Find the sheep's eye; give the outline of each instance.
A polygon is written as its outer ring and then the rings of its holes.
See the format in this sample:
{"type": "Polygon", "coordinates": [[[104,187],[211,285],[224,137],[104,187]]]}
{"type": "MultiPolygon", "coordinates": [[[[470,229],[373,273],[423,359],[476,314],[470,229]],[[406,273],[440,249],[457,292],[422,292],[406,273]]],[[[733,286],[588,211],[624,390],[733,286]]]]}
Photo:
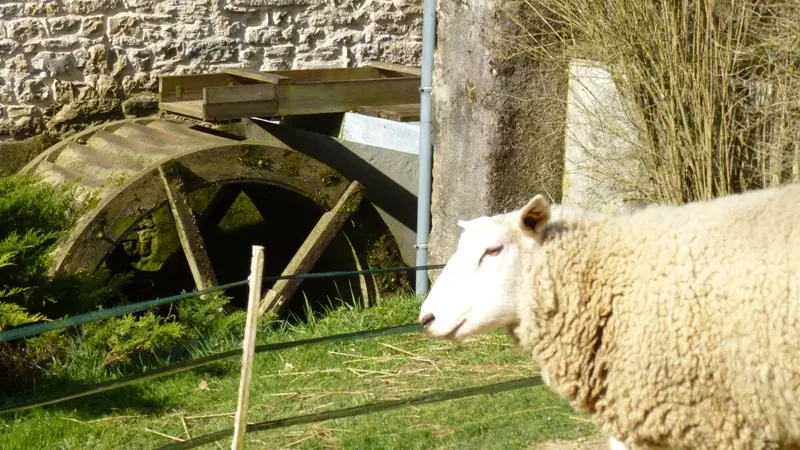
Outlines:
{"type": "Polygon", "coordinates": [[[495,256],[499,254],[502,250],[503,249],[503,245],[500,245],[486,249],[484,253],[479,260],[478,265],[480,266],[485,256],[495,256]]]}
{"type": "Polygon", "coordinates": [[[488,248],[485,252],[485,254],[491,256],[495,256],[499,254],[502,250],[503,249],[503,245],[499,245],[497,246],[488,248]]]}

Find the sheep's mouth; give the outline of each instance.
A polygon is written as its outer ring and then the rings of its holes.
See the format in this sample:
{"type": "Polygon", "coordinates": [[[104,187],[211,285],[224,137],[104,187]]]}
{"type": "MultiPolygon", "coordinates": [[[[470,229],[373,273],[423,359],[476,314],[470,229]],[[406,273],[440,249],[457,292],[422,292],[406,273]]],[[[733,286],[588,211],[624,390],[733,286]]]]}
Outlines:
{"type": "Polygon", "coordinates": [[[453,341],[457,341],[461,340],[456,336],[457,333],[467,321],[466,317],[463,317],[450,332],[443,336],[443,338],[449,340],[453,341]]]}

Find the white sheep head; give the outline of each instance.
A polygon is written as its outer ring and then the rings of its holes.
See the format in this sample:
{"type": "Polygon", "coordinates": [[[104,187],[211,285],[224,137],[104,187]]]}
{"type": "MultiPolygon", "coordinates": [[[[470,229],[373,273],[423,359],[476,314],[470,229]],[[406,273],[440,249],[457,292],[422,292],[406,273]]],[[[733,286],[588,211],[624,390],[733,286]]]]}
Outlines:
{"type": "Polygon", "coordinates": [[[522,208],[508,213],[458,221],[462,231],[456,251],[449,260],[421,307],[419,318],[425,334],[431,338],[460,342],[469,337],[503,327],[512,327],[519,322],[518,305],[530,302],[532,293],[534,255],[542,244],[544,227],[550,219],[551,211],[550,204],[544,196],[536,195],[522,208]]]}

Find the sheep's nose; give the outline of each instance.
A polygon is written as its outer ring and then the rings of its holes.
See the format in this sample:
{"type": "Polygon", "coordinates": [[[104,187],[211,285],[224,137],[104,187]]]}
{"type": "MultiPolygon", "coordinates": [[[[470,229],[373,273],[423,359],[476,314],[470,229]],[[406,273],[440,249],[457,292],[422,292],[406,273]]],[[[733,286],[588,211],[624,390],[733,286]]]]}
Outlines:
{"type": "Polygon", "coordinates": [[[427,325],[431,323],[435,320],[435,316],[431,313],[426,313],[420,320],[422,327],[426,327],[427,325]]]}

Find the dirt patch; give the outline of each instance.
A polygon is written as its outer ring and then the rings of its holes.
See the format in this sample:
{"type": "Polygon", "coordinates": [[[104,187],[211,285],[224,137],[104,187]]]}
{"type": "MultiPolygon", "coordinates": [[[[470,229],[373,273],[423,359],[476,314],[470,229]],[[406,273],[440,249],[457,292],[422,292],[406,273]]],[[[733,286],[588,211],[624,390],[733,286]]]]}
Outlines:
{"type": "Polygon", "coordinates": [[[558,440],[550,441],[535,445],[533,448],[537,450],[608,450],[608,438],[604,436],[591,436],[593,437],[582,438],[574,440],[558,440]]]}

